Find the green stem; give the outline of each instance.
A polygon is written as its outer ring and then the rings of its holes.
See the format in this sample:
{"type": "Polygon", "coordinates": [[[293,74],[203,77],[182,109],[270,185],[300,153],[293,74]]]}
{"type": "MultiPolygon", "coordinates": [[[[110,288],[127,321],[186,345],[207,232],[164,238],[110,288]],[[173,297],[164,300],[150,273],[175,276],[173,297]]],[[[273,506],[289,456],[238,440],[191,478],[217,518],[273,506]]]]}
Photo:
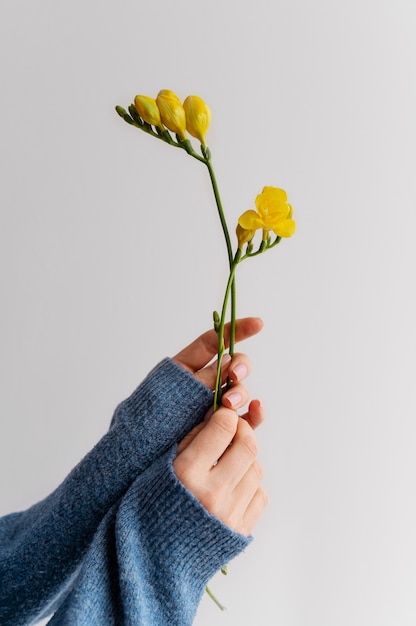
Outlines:
{"type": "Polygon", "coordinates": [[[233,263],[233,254],[231,242],[229,233],[225,218],[221,200],[215,175],[211,161],[208,155],[205,161],[206,165],[208,169],[213,190],[220,220],[224,235],[226,243],[229,262],[230,270],[233,263]]]}
{"type": "MultiPolygon", "coordinates": [[[[225,292],[221,314],[219,327],[217,332],[218,336],[218,357],[216,378],[213,407],[214,411],[217,409],[221,401],[222,392],[221,379],[221,369],[223,356],[225,351],[224,334],[225,321],[229,297],[232,292],[232,286],[234,285],[235,271],[241,257],[241,250],[238,249],[232,263],[229,275],[225,292]]],[[[231,328],[235,323],[235,308],[231,313],[231,328]]]]}
{"type": "MultiPolygon", "coordinates": [[[[223,338],[223,328],[225,320],[226,306],[231,289],[231,313],[230,332],[229,351],[230,355],[234,355],[235,337],[236,311],[236,291],[233,266],[234,263],[232,245],[225,217],[214,169],[212,165],[210,152],[208,148],[201,145],[201,149],[209,174],[219,217],[225,239],[230,270],[229,282],[227,286],[227,293],[225,301],[225,309],[221,317],[222,322],[222,326],[218,332],[218,356],[217,369],[216,392],[214,402],[214,411],[218,406],[221,394],[221,364],[225,348],[223,338]]],[[[190,151],[190,154],[196,158],[199,156],[190,151]]],[[[230,385],[229,379],[226,386],[230,385]]],[[[239,258],[241,255],[241,251],[239,251],[239,258]]]]}
{"type": "MultiPolygon", "coordinates": [[[[231,288],[231,317],[230,334],[229,349],[229,353],[231,356],[234,354],[235,344],[235,334],[236,312],[236,287],[235,276],[231,288]]],[[[239,250],[237,251],[240,252],[241,257],[241,251],[239,250]]]]}
{"type": "Polygon", "coordinates": [[[193,150],[191,142],[188,140],[183,140],[177,136],[177,142],[173,139],[168,130],[154,127],[143,120],[136,111],[133,104],[129,106],[129,113],[122,107],[118,105],[115,108],[117,113],[129,124],[156,138],[161,140],[175,147],[183,149],[193,157],[201,162],[206,163],[206,159],[193,150]]]}
{"type": "MultiPolygon", "coordinates": [[[[177,136],[175,141],[168,131],[156,130],[149,124],[143,121],[136,111],[134,105],[130,105],[128,114],[121,106],[116,106],[116,111],[126,122],[159,139],[175,147],[182,148],[191,156],[207,166],[218,212],[226,244],[230,271],[223,307],[220,327],[217,331],[218,337],[217,379],[214,400],[214,410],[218,407],[221,397],[221,370],[222,358],[225,350],[224,341],[224,328],[228,299],[231,292],[231,314],[229,348],[230,355],[234,355],[236,315],[236,288],[234,278],[235,268],[241,258],[241,250],[238,250],[236,255],[237,261],[233,258],[233,250],[215,174],[211,161],[211,155],[208,147],[201,145],[202,156],[195,152],[189,140],[183,140],[177,136]]],[[[229,379],[226,386],[230,385],[229,379]]]]}
{"type": "Polygon", "coordinates": [[[225,611],[226,609],[226,607],[219,602],[219,601],[208,586],[206,586],[205,589],[206,592],[209,596],[219,608],[220,610],[225,611]]]}
{"type": "Polygon", "coordinates": [[[248,258],[254,257],[259,255],[266,251],[271,249],[280,243],[281,239],[278,235],[272,243],[266,244],[263,240],[258,250],[254,252],[247,252],[242,256],[240,260],[242,261],[248,258]]]}

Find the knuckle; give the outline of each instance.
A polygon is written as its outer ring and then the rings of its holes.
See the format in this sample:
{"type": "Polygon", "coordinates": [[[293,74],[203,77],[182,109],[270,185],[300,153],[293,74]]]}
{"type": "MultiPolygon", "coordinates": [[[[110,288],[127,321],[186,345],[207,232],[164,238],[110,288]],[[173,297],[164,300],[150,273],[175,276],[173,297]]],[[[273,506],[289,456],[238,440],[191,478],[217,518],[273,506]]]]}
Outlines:
{"type": "Polygon", "coordinates": [[[234,437],[236,429],[237,423],[237,417],[236,413],[232,409],[228,409],[224,407],[222,407],[215,412],[212,418],[214,426],[222,433],[228,434],[226,435],[230,437],[230,441],[234,437]]]}
{"type": "Polygon", "coordinates": [[[255,460],[252,465],[252,469],[254,472],[258,480],[261,481],[264,475],[264,470],[262,465],[256,460],[255,460]]]}
{"type": "Polygon", "coordinates": [[[269,501],[269,497],[267,492],[261,487],[259,487],[258,491],[258,495],[263,508],[264,508],[268,505],[269,501]]]}
{"type": "Polygon", "coordinates": [[[245,449],[252,458],[256,457],[258,453],[258,446],[255,438],[253,432],[244,435],[241,440],[241,444],[243,445],[245,449]]]}

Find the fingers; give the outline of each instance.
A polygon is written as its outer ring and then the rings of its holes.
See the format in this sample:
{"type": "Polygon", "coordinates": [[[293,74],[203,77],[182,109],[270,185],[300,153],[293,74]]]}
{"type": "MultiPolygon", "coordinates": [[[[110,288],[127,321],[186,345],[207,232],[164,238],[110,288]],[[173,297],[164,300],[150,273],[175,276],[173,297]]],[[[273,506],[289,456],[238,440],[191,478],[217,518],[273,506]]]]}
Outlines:
{"type": "Polygon", "coordinates": [[[219,517],[226,525],[245,536],[249,536],[260,517],[267,503],[267,496],[261,485],[263,474],[263,468],[257,460],[257,445],[253,430],[247,422],[240,418],[238,422],[236,433],[231,446],[229,446],[211,472],[212,476],[216,483],[217,493],[222,493],[227,495],[212,503],[213,513],[219,517]]]}
{"type": "Polygon", "coordinates": [[[248,376],[251,371],[251,362],[247,355],[240,353],[235,353],[231,359],[227,364],[227,376],[233,383],[242,381],[248,376]]]}
{"type": "MultiPolygon", "coordinates": [[[[237,532],[249,536],[267,504],[267,496],[261,486],[263,471],[257,459],[257,443],[248,419],[238,418],[235,411],[221,406],[207,421],[191,432],[192,439],[184,449],[179,453],[174,462],[174,470],[178,478],[194,495],[209,512],[217,517],[225,524],[237,532]]],[[[253,400],[254,406],[251,410],[253,422],[258,419],[262,412],[256,413],[260,406],[253,400]]]]}
{"type": "Polygon", "coordinates": [[[249,536],[258,522],[264,510],[268,503],[268,497],[266,491],[260,486],[256,491],[245,512],[239,526],[239,532],[245,536],[249,536]]]}
{"type": "MultiPolygon", "coordinates": [[[[194,373],[195,378],[196,378],[206,386],[210,389],[214,390],[216,382],[217,370],[217,360],[216,360],[207,366],[198,371],[194,373]]],[[[228,377],[228,373],[229,365],[231,361],[229,354],[224,354],[221,364],[221,378],[222,384],[226,384],[225,383],[228,377]]]]}
{"type": "MultiPolygon", "coordinates": [[[[225,354],[222,360],[222,371],[221,376],[222,384],[225,384],[228,378],[234,382],[241,381],[248,376],[251,370],[251,363],[247,355],[240,353],[235,353],[232,358],[227,354],[225,354]]],[[[216,381],[217,367],[217,361],[214,362],[195,373],[194,376],[209,388],[214,389],[216,381]]]]}
{"type": "Polygon", "coordinates": [[[239,418],[235,434],[231,445],[226,448],[221,456],[221,460],[213,469],[217,479],[222,485],[226,484],[230,490],[234,490],[251,467],[255,461],[258,452],[257,445],[253,430],[246,421],[239,418]]]}
{"type": "Polygon", "coordinates": [[[240,417],[246,421],[247,421],[250,426],[254,429],[261,425],[265,418],[265,413],[262,405],[260,400],[256,399],[250,402],[247,412],[240,417]]]}
{"type": "MultiPolygon", "coordinates": [[[[176,355],[173,360],[186,369],[194,373],[206,366],[217,353],[218,349],[218,338],[216,333],[213,329],[204,333],[176,355]]],[[[251,317],[236,320],[236,342],[242,341],[258,333],[264,327],[261,318],[251,317]]],[[[224,338],[226,347],[228,347],[229,340],[230,324],[225,325],[224,338]]]]}
{"type": "Polygon", "coordinates": [[[176,465],[175,470],[181,472],[182,468],[191,467],[195,475],[199,473],[209,472],[227,448],[235,435],[237,429],[238,417],[235,411],[221,406],[211,417],[201,430],[195,436],[192,441],[175,460],[176,465]]]}
{"type": "Polygon", "coordinates": [[[260,484],[261,479],[263,475],[263,468],[255,459],[246,473],[236,486],[229,496],[228,509],[227,524],[242,534],[247,536],[251,533],[261,514],[267,502],[267,497],[265,493],[260,484]],[[259,498],[261,492],[265,494],[263,499],[259,498]]]}
{"type": "Polygon", "coordinates": [[[233,408],[231,409],[237,410],[242,407],[247,403],[248,399],[248,391],[245,385],[238,383],[230,388],[222,397],[222,405],[228,408],[233,408]]]}
{"type": "MultiPolygon", "coordinates": [[[[241,415],[241,419],[245,420],[250,425],[253,430],[260,426],[265,418],[265,413],[260,400],[255,399],[250,402],[248,410],[245,414],[241,415]]],[[[203,422],[200,423],[191,430],[181,441],[178,446],[178,455],[192,442],[195,437],[206,425],[212,414],[212,408],[207,414],[203,422]]],[[[244,387],[242,402],[244,403],[245,398],[248,394],[247,390],[244,387]]],[[[227,402],[230,402],[230,399],[224,396],[227,402]]],[[[227,408],[232,408],[231,406],[227,408]]]]}

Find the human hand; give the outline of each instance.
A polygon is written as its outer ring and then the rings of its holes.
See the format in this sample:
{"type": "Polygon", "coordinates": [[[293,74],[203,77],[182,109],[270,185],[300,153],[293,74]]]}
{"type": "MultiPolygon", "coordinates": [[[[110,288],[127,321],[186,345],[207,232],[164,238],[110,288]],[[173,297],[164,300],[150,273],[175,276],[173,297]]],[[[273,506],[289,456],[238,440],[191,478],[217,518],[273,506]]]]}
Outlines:
{"type": "Polygon", "coordinates": [[[180,482],[198,499],[208,512],[215,516],[233,530],[245,536],[249,536],[260,517],[267,503],[267,495],[260,483],[263,475],[262,467],[257,460],[257,445],[253,428],[259,424],[264,418],[263,410],[259,401],[252,401],[247,412],[243,417],[239,417],[235,410],[222,406],[204,423],[192,431],[180,444],[178,454],[173,464],[175,473],[180,482]]]}
{"type": "MultiPolygon", "coordinates": [[[[218,347],[218,338],[214,328],[204,333],[176,355],[173,359],[176,363],[192,374],[209,388],[213,390],[215,386],[217,362],[209,363],[217,353],[218,347]]],[[[246,358],[237,353],[231,358],[226,354],[223,359],[222,375],[224,383],[228,377],[235,382],[243,380],[249,372],[249,364],[246,358]]],[[[236,342],[242,341],[258,333],[264,327],[261,318],[251,317],[240,319],[236,321],[236,342]]],[[[225,325],[225,332],[224,339],[226,349],[229,344],[230,323],[225,325]]]]}
{"type": "MultiPolygon", "coordinates": [[[[133,393],[116,408],[107,437],[122,437],[124,448],[128,444],[132,452],[123,454],[123,462],[118,465],[126,474],[141,471],[172,446],[183,438],[197,424],[203,421],[213,403],[212,391],[215,384],[216,364],[207,365],[217,353],[217,337],[215,331],[208,331],[183,350],[173,359],[166,359],[156,366],[133,393]]],[[[251,365],[245,355],[234,355],[233,359],[225,359],[223,373],[225,380],[229,374],[233,381],[233,386],[223,395],[229,398],[224,400],[224,405],[240,407],[247,401],[248,394],[244,389],[239,388],[240,382],[249,371],[251,365]]],[[[258,332],[262,327],[262,321],[257,318],[247,318],[238,321],[236,339],[240,341],[258,332]]],[[[227,341],[229,333],[229,326],[227,326],[227,341]]]]}

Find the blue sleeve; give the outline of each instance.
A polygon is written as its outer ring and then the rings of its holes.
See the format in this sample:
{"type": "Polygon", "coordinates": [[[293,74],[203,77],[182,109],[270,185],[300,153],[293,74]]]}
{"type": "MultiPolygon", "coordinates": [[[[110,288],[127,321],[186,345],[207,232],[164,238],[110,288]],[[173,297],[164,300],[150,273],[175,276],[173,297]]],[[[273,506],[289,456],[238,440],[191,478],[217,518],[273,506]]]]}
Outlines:
{"type": "Polygon", "coordinates": [[[102,519],[110,508],[120,499],[139,474],[177,442],[197,423],[203,418],[212,401],[212,392],[169,359],[164,359],[148,376],[130,397],[119,405],[115,412],[110,429],[87,456],[77,466],[51,495],[26,511],[12,514],[0,519],[0,622],[3,626],[28,624],[53,605],[54,599],[72,579],[102,519]]]}
{"type": "Polygon", "coordinates": [[[64,601],[47,626],[129,626],[135,624],[146,626],[191,626],[205,586],[215,572],[246,548],[251,540],[233,531],[209,513],[177,479],[173,471],[172,462],[176,450],[176,446],[136,479],[121,501],[110,510],[99,527],[78,574],[64,601]]]}

